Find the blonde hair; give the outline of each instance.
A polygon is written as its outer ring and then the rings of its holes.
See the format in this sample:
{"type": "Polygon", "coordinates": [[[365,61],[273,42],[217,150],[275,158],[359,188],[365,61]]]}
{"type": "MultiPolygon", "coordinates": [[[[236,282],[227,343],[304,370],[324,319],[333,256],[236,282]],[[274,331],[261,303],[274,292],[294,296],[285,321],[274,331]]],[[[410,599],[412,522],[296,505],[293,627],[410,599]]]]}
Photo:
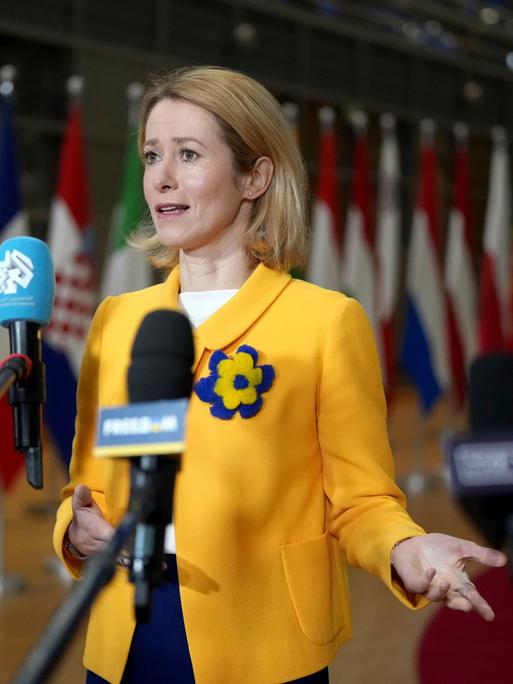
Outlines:
{"type": "MultiPolygon", "coordinates": [[[[307,179],[303,162],[289,126],[276,99],[260,84],[245,74],[222,67],[201,66],[178,69],[163,75],[154,76],[141,102],[139,138],[139,148],[142,153],[148,117],[154,106],[160,101],[167,98],[192,103],[213,114],[219,125],[222,138],[231,150],[235,174],[249,171],[259,157],[268,156],[274,164],[273,178],[266,192],[254,201],[248,229],[248,255],[270,267],[285,270],[304,264],[307,251],[306,205],[307,201],[307,179]]],[[[131,245],[145,252],[149,261],[158,268],[170,269],[178,262],[178,250],[165,247],[160,243],[154,225],[141,225],[130,241],[131,245]]]]}

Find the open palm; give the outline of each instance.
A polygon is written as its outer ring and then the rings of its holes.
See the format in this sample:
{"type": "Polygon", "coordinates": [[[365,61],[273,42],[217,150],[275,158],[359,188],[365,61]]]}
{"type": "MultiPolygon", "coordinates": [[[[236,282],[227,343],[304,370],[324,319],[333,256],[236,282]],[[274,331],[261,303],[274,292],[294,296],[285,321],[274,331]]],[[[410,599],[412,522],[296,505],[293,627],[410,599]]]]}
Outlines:
{"type": "Polygon", "coordinates": [[[391,559],[394,568],[409,593],[421,595],[431,601],[444,601],[449,608],[466,612],[474,610],[487,621],[493,620],[495,616],[491,607],[479,593],[464,570],[468,561],[476,561],[490,567],[499,567],[506,564],[508,558],[501,552],[481,546],[471,541],[461,539],[443,534],[435,533],[410,538],[401,542],[393,549],[391,559]]]}

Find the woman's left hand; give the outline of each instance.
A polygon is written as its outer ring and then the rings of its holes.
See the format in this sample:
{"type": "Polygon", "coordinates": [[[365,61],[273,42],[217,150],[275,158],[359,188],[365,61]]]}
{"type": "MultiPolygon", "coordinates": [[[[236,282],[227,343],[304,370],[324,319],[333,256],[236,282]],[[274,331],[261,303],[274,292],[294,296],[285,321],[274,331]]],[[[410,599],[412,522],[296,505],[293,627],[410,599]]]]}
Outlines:
{"type": "Polygon", "coordinates": [[[442,534],[434,533],[421,536],[412,537],[401,542],[392,550],[391,559],[392,564],[407,591],[424,597],[431,601],[444,601],[449,608],[466,612],[474,610],[487,621],[493,620],[495,616],[493,610],[480,594],[464,570],[467,561],[476,561],[491,567],[499,567],[506,564],[508,558],[502,552],[483,547],[473,542],[442,534]]]}

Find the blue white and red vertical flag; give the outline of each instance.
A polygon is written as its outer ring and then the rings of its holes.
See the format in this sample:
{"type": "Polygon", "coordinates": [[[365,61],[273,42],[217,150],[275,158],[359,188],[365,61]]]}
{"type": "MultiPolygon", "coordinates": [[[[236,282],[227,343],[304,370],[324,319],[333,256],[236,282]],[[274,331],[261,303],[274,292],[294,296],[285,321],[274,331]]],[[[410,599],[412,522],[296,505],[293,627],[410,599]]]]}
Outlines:
{"type": "Polygon", "coordinates": [[[378,347],[381,355],[383,378],[388,401],[392,398],[396,372],[395,321],[398,303],[400,264],[401,213],[399,200],[400,188],[400,159],[394,117],[390,114],[384,114],[381,119],[382,139],[378,175],[376,228],[377,291],[377,331],[378,347]]]}
{"type": "Polygon", "coordinates": [[[478,332],[479,336],[479,352],[484,353],[505,349],[512,330],[512,320],[510,290],[511,260],[511,198],[508,141],[504,130],[497,127],[492,130],[493,144],[490,172],[488,196],[483,237],[483,253],[481,271],[478,332]]]}
{"type": "Polygon", "coordinates": [[[369,178],[368,180],[367,119],[365,112],[353,112],[352,120],[354,136],[353,162],[351,196],[347,214],[343,252],[343,286],[346,293],[355,298],[362,304],[372,325],[376,330],[376,263],[374,249],[374,231],[371,216],[369,178]]]}
{"type": "Polygon", "coordinates": [[[56,194],[52,205],[49,226],[48,241],[55,267],[56,285],[54,312],[44,340],[44,356],[47,372],[47,400],[45,408],[45,420],[65,465],[70,460],[76,410],[76,394],[78,374],[85,342],[95,305],[95,281],[91,259],[87,248],[90,211],[82,128],[81,113],[77,103],[72,103],[61,152],[56,194]]]}
{"type": "Polygon", "coordinates": [[[435,126],[432,120],[422,120],[421,128],[420,173],[418,183],[417,197],[409,247],[406,278],[406,312],[405,329],[401,353],[401,359],[405,369],[416,384],[424,412],[428,412],[442,393],[448,389],[450,382],[447,335],[447,311],[443,284],[442,261],[442,244],[438,212],[435,145],[434,140],[435,126]]]}
{"type": "MultiPolygon", "coordinates": [[[[12,111],[12,104],[8,97],[1,95],[0,100],[1,109],[0,130],[0,242],[14,236],[28,234],[28,223],[26,215],[22,208],[22,203],[20,183],[20,171],[15,142],[12,111]]],[[[23,467],[23,458],[14,448],[12,411],[5,395],[0,401],[0,431],[2,442],[0,453],[0,485],[6,491],[10,488],[19,472],[23,467]]],[[[0,358],[4,358],[9,352],[9,339],[7,330],[0,326],[0,358]]]]}
{"type": "Polygon", "coordinates": [[[322,107],[319,111],[319,118],[321,130],[318,185],[312,211],[312,234],[310,252],[307,270],[307,280],[332,290],[340,290],[342,284],[341,271],[342,263],[341,259],[342,235],[339,190],[337,179],[335,117],[335,111],[330,107],[322,107]]]}
{"type": "Polygon", "coordinates": [[[457,406],[463,408],[467,394],[467,376],[469,365],[476,352],[476,325],[477,303],[476,278],[473,257],[470,198],[469,193],[469,171],[467,141],[468,137],[468,127],[461,123],[454,126],[455,146],[454,171],[452,201],[449,217],[445,267],[445,284],[447,295],[449,347],[453,390],[457,406]]]}

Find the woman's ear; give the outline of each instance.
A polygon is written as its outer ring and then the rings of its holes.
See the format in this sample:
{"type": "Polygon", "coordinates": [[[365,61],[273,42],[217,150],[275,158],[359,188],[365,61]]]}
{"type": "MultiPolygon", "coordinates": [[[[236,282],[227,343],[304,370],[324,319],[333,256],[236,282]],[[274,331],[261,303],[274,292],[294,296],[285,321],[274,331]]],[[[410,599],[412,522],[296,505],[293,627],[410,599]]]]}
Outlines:
{"type": "Polygon", "coordinates": [[[255,199],[263,195],[271,183],[274,171],[274,166],[270,158],[264,156],[257,159],[253,166],[252,170],[247,175],[245,183],[245,196],[249,199],[255,199]]]}

